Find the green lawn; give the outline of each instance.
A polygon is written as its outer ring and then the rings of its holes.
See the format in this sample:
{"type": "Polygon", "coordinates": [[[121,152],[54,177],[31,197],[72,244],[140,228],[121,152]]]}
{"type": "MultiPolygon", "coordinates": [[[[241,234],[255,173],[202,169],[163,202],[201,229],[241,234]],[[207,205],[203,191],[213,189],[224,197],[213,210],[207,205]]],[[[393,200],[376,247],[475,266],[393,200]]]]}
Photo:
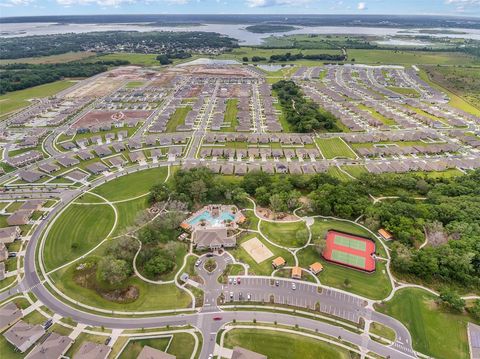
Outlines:
{"type": "Polygon", "coordinates": [[[135,221],[140,212],[144,210],[148,207],[148,197],[144,196],[134,200],[124,202],[116,203],[115,206],[118,211],[118,221],[117,226],[113,234],[114,236],[122,233],[130,227],[130,228],[135,225],[135,221]]]}
{"type": "Polygon", "coordinates": [[[341,167],[344,171],[348,173],[354,177],[358,178],[363,174],[368,173],[368,172],[364,166],[362,165],[346,165],[341,167]]]}
{"type": "Polygon", "coordinates": [[[135,88],[143,86],[146,83],[142,81],[130,81],[132,82],[128,82],[125,86],[127,88],[135,88]]]}
{"type": "Polygon", "coordinates": [[[372,334],[378,335],[391,341],[394,341],[396,337],[396,334],[394,330],[380,323],[375,322],[371,322],[370,328],[369,332],[372,334]]]}
{"type": "Polygon", "coordinates": [[[148,346],[157,349],[161,351],[165,351],[170,341],[170,337],[163,337],[159,338],[150,338],[146,339],[130,340],[127,345],[118,358],[121,359],[136,359],[142,350],[144,346],[148,346]]]}
{"type": "Polygon", "coordinates": [[[333,177],[338,179],[341,181],[349,181],[353,180],[352,178],[345,173],[340,170],[337,166],[329,166],[326,173],[333,177]]]}
{"type": "Polygon", "coordinates": [[[278,222],[274,223],[270,222],[262,221],[260,225],[260,228],[263,234],[271,241],[280,245],[288,247],[301,247],[307,242],[308,238],[308,234],[306,225],[303,221],[287,223],[280,223],[278,222]]]}
{"type": "Polygon", "coordinates": [[[373,108],[362,104],[358,104],[357,107],[363,110],[370,112],[373,117],[382,122],[386,125],[389,126],[396,125],[396,122],[392,119],[384,116],[378,112],[373,108]]]}
{"type": "Polygon", "coordinates": [[[237,242],[237,247],[229,252],[237,259],[237,261],[245,263],[249,265],[249,275],[269,275],[272,273],[273,269],[271,264],[273,259],[279,256],[283,257],[286,261],[288,265],[294,265],[294,259],[290,252],[284,250],[272,245],[267,242],[260,236],[256,233],[251,233],[240,238],[237,242]],[[240,244],[254,237],[257,237],[273,254],[273,256],[260,263],[256,263],[250,255],[242,248],[240,244]]]}
{"type": "Polygon", "coordinates": [[[341,138],[337,137],[331,138],[319,138],[315,139],[316,142],[326,159],[341,158],[346,158],[355,159],[357,156],[341,138]]]}
{"type": "Polygon", "coordinates": [[[319,262],[323,265],[324,269],[318,276],[322,284],[341,289],[373,299],[383,299],[391,292],[391,286],[386,273],[385,262],[377,262],[376,267],[376,271],[372,273],[367,273],[328,262],[319,255],[313,246],[309,246],[299,251],[297,255],[301,267],[306,268],[314,262],[319,262]],[[349,287],[344,285],[345,279],[350,281],[349,287]]]}
{"type": "Polygon", "coordinates": [[[382,312],[398,319],[408,328],[412,336],[414,349],[433,357],[441,359],[447,359],[452,358],[465,359],[469,358],[469,352],[466,326],[468,321],[475,321],[468,315],[453,313],[438,307],[434,300],[436,298],[425,290],[409,288],[398,291],[393,299],[383,305],[378,305],[377,309],[382,312]]]}
{"type": "Polygon", "coordinates": [[[122,176],[114,180],[108,182],[94,189],[92,192],[96,193],[111,201],[123,200],[139,196],[148,193],[151,187],[155,184],[164,182],[168,172],[168,168],[165,166],[161,167],[139,171],[128,175],[122,176]]]}
{"type": "Polygon", "coordinates": [[[70,87],[76,83],[75,81],[65,80],[59,81],[37,86],[27,89],[11,92],[0,96],[0,119],[4,119],[8,114],[27,106],[30,104],[29,100],[35,98],[45,98],[56,94],[57,93],[70,87]]]}
{"type": "Polygon", "coordinates": [[[120,354],[119,359],[135,359],[141,351],[144,346],[149,346],[176,356],[178,358],[190,358],[193,352],[195,345],[194,336],[188,333],[177,333],[172,336],[157,338],[135,339],[137,340],[132,339],[127,345],[123,352],[120,354]]]}
{"type": "Polygon", "coordinates": [[[233,132],[238,124],[237,114],[238,110],[237,105],[238,107],[238,99],[228,99],[226,103],[226,109],[224,117],[224,121],[231,124],[230,125],[230,126],[222,128],[222,131],[227,132],[233,132]]]}
{"type": "Polygon", "coordinates": [[[346,350],[340,347],[321,341],[295,334],[279,332],[263,329],[233,329],[226,334],[224,343],[225,347],[231,348],[239,346],[267,356],[268,358],[283,359],[315,359],[319,358],[326,359],[347,359],[351,358],[350,353],[346,350]]]}
{"type": "Polygon", "coordinates": [[[185,119],[188,113],[192,110],[192,106],[186,106],[184,107],[180,107],[176,109],[174,113],[170,118],[167,124],[167,128],[166,131],[167,133],[176,132],[177,126],[182,125],[185,123],[185,119]]]}
{"type": "Polygon", "coordinates": [[[80,205],[72,204],[61,214],[51,228],[45,240],[44,257],[45,266],[47,271],[51,270],[82,255],[99,243],[110,231],[114,223],[114,210],[108,205],[80,205]]]}
{"type": "Polygon", "coordinates": [[[98,344],[104,344],[105,340],[107,339],[108,335],[103,336],[99,335],[95,335],[86,333],[81,333],[75,340],[75,341],[69,349],[65,355],[71,358],[80,348],[85,342],[90,342],[98,344]]]}

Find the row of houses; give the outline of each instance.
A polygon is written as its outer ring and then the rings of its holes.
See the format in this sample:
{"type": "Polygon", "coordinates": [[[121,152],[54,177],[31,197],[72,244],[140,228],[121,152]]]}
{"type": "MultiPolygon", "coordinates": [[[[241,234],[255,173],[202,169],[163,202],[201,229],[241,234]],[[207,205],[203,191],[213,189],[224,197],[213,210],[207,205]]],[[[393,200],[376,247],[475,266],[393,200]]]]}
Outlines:
{"type": "Polygon", "coordinates": [[[207,144],[226,143],[231,142],[246,142],[250,144],[259,144],[280,143],[283,145],[304,145],[313,144],[314,140],[311,134],[284,134],[280,133],[274,134],[263,134],[251,133],[247,134],[243,133],[207,133],[204,138],[204,143],[207,144]]]}
{"type": "Polygon", "coordinates": [[[366,164],[365,167],[369,172],[378,174],[381,173],[402,173],[414,171],[443,171],[450,169],[458,168],[464,170],[470,170],[480,168],[480,157],[458,158],[452,158],[439,159],[420,160],[414,159],[407,159],[391,161],[387,161],[379,163],[371,162],[366,164]]]}
{"type": "Polygon", "coordinates": [[[232,159],[236,158],[240,160],[247,158],[253,159],[260,158],[265,160],[269,158],[278,159],[282,158],[291,159],[295,158],[304,159],[309,159],[314,160],[321,157],[320,152],[315,148],[288,148],[252,147],[245,149],[222,147],[202,147],[199,153],[200,158],[219,157],[223,157],[228,159],[232,159]]]}
{"type": "Polygon", "coordinates": [[[412,146],[404,146],[390,145],[386,146],[366,147],[361,147],[356,149],[356,152],[360,155],[364,157],[396,156],[397,155],[429,155],[445,153],[454,153],[458,151],[461,147],[460,145],[449,143],[444,144],[434,144],[422,146],[418,145],[412,146]]]}
{"type": "Polygon", "coordinates": [[[324,163],[318,162],[300,163],[302,162],[278,162],[274,163],[270,162],[260,163],[229,163],[211,162],[207,163],[197,162],[187,162],[183,164],[183,169],[188,169],[202,166],[210,169],[214,173],[228,175],[244,175],[249,172],[254,171],[262,171],[271,174],[284,174],[288,173],[295,174],[308,174],[323,173],[327,171],[328,165],[324,163]]]}

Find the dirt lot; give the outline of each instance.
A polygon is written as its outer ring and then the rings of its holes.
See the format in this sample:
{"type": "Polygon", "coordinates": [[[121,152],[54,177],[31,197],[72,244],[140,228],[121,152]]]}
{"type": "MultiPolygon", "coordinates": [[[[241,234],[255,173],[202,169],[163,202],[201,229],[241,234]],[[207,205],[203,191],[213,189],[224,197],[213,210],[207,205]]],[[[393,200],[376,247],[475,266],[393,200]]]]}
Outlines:
{"type": "Polygon", "coordinates": [[[123,120],[136,119],[145,120],[153,111],[133,110],[128,110],[126,111],[91,111],[77,121],[73,126],[75,128],[91,127],[93,125],[99,125],[112,122],[114,120],[123,120]]]}

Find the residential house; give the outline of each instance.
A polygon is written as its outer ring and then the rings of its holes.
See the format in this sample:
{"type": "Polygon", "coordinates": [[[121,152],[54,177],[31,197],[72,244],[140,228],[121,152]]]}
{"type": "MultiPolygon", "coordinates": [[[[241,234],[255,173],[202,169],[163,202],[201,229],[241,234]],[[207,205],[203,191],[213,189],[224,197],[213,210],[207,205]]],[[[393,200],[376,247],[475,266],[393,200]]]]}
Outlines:
{"type": "Polygon", "coordinates": [[[38,340],[45,334],[45,330],[42,326],[38,324],[34,325],[27,323],[20,319],[19,321],[3,334],[6,340],[10,343],[22,353],[26,351],[38,340]]]}
{"type": "Polygon", "coordinates": [[[74,341],[74,340],[66,336],[60,335],[54,332],[51,332],[45,341],[35,347],[24,359],[59,359],[63,357],[63,356],[74,341]]]}
{"type": "Polygon", "coordinates": [[[18,308],[16,304],[13,302],[9,302],[9,303],[0,308],[0,332],[2,332],[22,318],[23,314],[22,315],[22,310],[18,308]]]}
{"type": "Polygon", "coordinates": [[[10,226],[12,227],[1,228],[0,231],[0,243],[8,244],[13,242],[18,238],[20,237],[21,232],[20,227],[16,226],[10,226]]]}
{"type": "Polygon", "coordinates": [[[112,348],[103,344],[98,344],[90,342],[86,342],[82,344],[82,345],[73,357],[73,359],[106,359],[112,348]]]}
{"type": "Polygon", "coordinates": [[[166,353],[154,348],[145,345],[139,355],[138,354],[137,359],[176,359],[176,356],[166,353]]]}
{"type": "Polygon", "coordinates": [[[232,354],[231,359],[267,359],[267,356],[258,353],[239,347],[234,347],[233,350],[232,354]]]}

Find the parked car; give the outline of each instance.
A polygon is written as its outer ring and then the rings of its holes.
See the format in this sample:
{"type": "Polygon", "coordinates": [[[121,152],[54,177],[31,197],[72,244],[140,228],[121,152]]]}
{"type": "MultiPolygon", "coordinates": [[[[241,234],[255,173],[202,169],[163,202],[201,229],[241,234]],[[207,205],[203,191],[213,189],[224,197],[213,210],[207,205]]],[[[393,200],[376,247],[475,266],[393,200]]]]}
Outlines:
{"type": "Polygon", "coordinates": [[[241,279],[239,276],[237,279],[237,284],[240,284],[241,283],[241,279]]]}
{"type": "Polygon", "coordinates": [[[110,337],[109,337],[105,340],[104,344],[107,345],[109,344],[112,338],[110,337]]]}
{"type": "Polygon", "coordinates": [[[17,254],[19,253],[15,252],[9,252],[8,256],[9,258],[13,258],[17,257],[17,254]]]}
{"type": "Polygon", "coordinates": [[[199,259],[195,262],[195,266],[198,267],[201,265],[202,261],[203,260],[199,259]]]}
{"type": "Polygon", "coordinates": [[[233,299],[234,295],[234,293],[232,292],[230,292],[230,299],[233,299]]]}
{"type": "Polygon", "coordinates": [[[249,292],[247,295],[247,300],[251,301],[249,300],[251,300],[251,295],[249,292]]]}
{"type": "Polygon", "coordinates": [[[292,283],[292,290],[295,290],[296,288],[296,284],[294,283],[292,283]]]}
{"type": "Polygon", "coordinates": [[[230,285],[233,284],[233,278],[230,277],[229,279],[229,283],[230,285]]]}
{"type": "Polygon", "coordinates": [[[46,331],[49,327],[51,327],[53,323],[53,321],[51,318],[49,319],[45,322],[43,326],[46,331]]]}
{"type": "Polygon", "coordinates": [[[279,287],[277,286],[279,286],[279,282],[277,279],[275,282],[275,286],[279,287]]]}

